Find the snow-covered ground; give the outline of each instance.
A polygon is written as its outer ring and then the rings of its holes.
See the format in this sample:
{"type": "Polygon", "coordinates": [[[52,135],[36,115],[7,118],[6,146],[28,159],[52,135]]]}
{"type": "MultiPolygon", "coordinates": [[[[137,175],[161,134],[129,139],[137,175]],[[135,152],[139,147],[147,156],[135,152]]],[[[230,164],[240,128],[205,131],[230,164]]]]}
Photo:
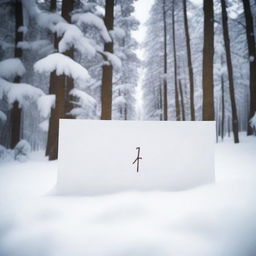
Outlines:
{"type": "Polygon", "coordinates": [[[30,160],[24,163],[14,162],[5,162],[0,164],[0,256],[132,256],[192,256],[251,256],[256,255],[256,161],[256,137],[242,137],[240,145],[234,145],[230,139],[216,145],[216,183],[181,192],[128,192],[103,196],[83,197],[51,196],[49,192],[55,185],[57,174],[57,162],[47,162],[42,153],[33,153],[30,160]]]}

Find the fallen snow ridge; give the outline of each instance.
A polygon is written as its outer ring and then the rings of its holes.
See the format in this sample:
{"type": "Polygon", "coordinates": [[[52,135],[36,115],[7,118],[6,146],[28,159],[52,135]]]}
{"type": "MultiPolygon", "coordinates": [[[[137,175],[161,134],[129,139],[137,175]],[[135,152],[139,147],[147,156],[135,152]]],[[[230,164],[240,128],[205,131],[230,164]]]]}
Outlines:
{"type": "Polygon", "coordinates": [[[243,136],[239,145],[234,145],[231,139],[226,139],[224,143],[216,144],[216,184],[204,186],[182,192],[137,192],[133,191],[105,196],[83,197],[61,197],[46,195],[56,182],[57,161],[49,162],[43,157],[44,152],[32,153],[28,162],[0,162],[0,256],[71,256],[121,256],[125,255],[140,256],[250,256],[256,255],[256,224],[255,220],[256,212],[255,195],[256,179],[255,164],[256,138],[243,136]]]}

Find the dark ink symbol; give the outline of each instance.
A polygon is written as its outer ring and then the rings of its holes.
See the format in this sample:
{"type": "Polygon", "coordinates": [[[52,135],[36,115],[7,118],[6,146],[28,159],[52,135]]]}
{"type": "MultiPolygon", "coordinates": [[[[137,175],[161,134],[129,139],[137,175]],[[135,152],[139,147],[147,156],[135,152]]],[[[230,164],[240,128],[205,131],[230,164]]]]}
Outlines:
{"type": "Polygon", "coordinates": [[[132,164],[135,164],[137,161],[137,172],[139,172],[139,160],[142,160],[142,157],[140,157],[140,147],[137,147],[136,150],[138,150],[137,157],[132,164]]]}

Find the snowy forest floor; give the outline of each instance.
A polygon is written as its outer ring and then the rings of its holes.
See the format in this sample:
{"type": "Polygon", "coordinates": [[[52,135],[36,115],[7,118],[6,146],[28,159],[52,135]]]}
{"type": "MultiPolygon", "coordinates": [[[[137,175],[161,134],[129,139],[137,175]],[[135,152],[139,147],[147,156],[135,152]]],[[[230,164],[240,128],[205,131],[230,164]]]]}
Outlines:
{"type": "Polygon", "coordinates": [[[104,196],[86,197],[63,197],[51,196],[47,193],[54,187],[57,175],[57,162],[49,162],[42,156],[43,152],[32,153],[29,161],[23,163],[15,162],[0,163],[0,256],[136,256],[192,256],[251,256],[256,255],[256,161],[256,138],[242,136],[240,145],[234,145],[229,137],[223,142],[216,144],[216,183],[181,192],[128,192],[104,196]]]}

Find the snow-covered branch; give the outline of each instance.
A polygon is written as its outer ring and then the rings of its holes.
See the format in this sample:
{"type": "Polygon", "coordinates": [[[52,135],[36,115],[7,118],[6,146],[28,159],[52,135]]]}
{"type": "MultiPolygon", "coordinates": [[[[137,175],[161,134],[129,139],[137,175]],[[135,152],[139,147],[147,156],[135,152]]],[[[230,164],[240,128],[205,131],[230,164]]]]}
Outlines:
{"type": "Polygon", "coordinates": [[[58,75],[62,75],[64,74],[68,76],[73,78],[75,80],[83,81],[85,82],[89,80],[90,76],[87,70],[82,66],[76,62],[71,59],[71,58],[60,53],[53,53],[42,59],[38,61],[34,64],[34,69],[36,72],[43,73],[50,73],[54,71],[56,71],[57,76],[58,75]]]}

